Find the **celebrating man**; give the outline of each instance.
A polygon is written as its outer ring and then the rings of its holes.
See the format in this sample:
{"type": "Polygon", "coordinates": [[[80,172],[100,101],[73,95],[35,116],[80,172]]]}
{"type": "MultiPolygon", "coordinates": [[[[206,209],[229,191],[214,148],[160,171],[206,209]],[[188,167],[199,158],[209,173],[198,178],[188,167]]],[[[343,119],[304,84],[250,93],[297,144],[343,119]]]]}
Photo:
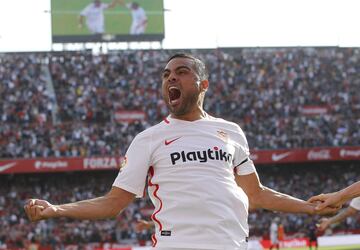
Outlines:
{"type": "MultiPolygon", "coordinates": [[[[126,154],[127,161],[119,173],[109,193],[98,198],[60,205],[53,205],[44,200],[32,199],[25,205],[25,210],[30,220],[34,221],[56,217],[68,217],[80,219],[99,219],[117,216],[135,197],[143,195],[146,180],[148,180],[149,195],[155,207],[152,219],[155,225],[155,233],[152,238],[154,248],[163,249],[247,249],[248,227],[248,215],[249,205],[252,209],[261,208],[285,212],[314,214],[316,205],[273,190],[264,186],[260,182],[254,165],[251,159],[245,134],[237,124],[211,116],[204,111],[203,106],[205,94],[209,87],[208,74],[204,63],[191,55],[183,54],[176,54],[169,59],[162,73],[162,94],[170,113],[162,122],[142,132],[135,137],[126,154]]],[[[330,207],[320,210],[322,214],[336,212],[339,208],[330,207]]]]}

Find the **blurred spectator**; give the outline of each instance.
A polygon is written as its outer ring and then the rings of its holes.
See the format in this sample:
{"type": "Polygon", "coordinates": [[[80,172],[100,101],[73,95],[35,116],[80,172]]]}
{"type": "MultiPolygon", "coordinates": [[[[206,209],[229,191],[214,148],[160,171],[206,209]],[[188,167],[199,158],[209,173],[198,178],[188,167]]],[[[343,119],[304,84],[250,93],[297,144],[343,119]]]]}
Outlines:
{"type": "Polygon", "coordinates": [[[52,111],[55,100],[47,89],[45,76],[42,67],[43,55],[30,55],[26,56],[14,54],[6,54],[0,56],[0,118],[2,123],[16,123],[20,124],[37,123],[42,123],[51,120],[52,111]]]}
{"type": "MultiPolygon", "coordinates": [[[[123,154],[135,134],[158,122],[168,114],[159,92],[160,72],[159,62],[164,61],[173,52],[162,50],[145,50],[143,51],[124,51],[103,55],[93,55],[87,52],[67,52],[44,55],[32,54],[19,56],[10,54],[1,57],[0,79],[3,83],[0,87],[1,102],[0,141],[0,157],[33,157],[123,154]],[[133,124],[114,120],[115,112],[122,111],[145,111],[146,119],[133,124]],[[58,113],[53,113],[53,100],[48,92],[46,85],[52,83],[55,90],[58,113]],[[52,79],[51,83],[45,81],[41,65],[45,65],[50,72],[52,79]],[[60,123],[52,124],[50,116],[55,114],[60,123]]],[[[251,148],[256,149],[267,149],[327,146],[360,145],[360,98],[357,93],[360,86],[360,50],[356,48],[279,48],[275,49],[225,49],[192,51],[207,62],[211,73],[210,82],[214,86],[208,91],[205,103],[206,108],[213,116],[221,116],[240,124],[246,134],[251,148]]]]}
{"type": "MultiPolygon", "coordinates": [[[[149,244],[152,230],[136,231],[136,226],[139,219],[149,220],[153,207],[149,199],[141,199],[137,200],[115,219],[100,221],[79,221],[64,218],[56,221],[56,226],[53,220],[29,223],[23,210],[23,203],[30,197],[41,196],[55,204],[69,202],[96,197],[105,193],[111,188],[111,184],[117,175],[115,171],[96,171],[94,172],[84,172],[45,174],[0,175],[0,234],[0,244],[6,244],[8,248],[25,246],[31,242],[43,245],[56,246],[63,244],[72,244],[98,242],[110,242],[124,244],[149,244]]],[[[355,181],[360,174],[360,169],[354,164],[344,163],[340,165],[327,163],[307,166],[270,166],[258,167],[258,171],[264,185],[295,196],[301,198],[306,199],[320,191],[329,192],[337,190],[355,181]]],[[[263,210],[256,210],[249,214],[250,237],[268,236],[270,224],[274,217],[279,217],[289,238],[292,235],[302,233],[306,235],[306,229],[309,221],[312,217],[305,215],[274,213],[263,210]]],[[[343,223],[336,229],[348,232],[360,229],[360,216],[352,216],[347,224],[343,223]]]]}

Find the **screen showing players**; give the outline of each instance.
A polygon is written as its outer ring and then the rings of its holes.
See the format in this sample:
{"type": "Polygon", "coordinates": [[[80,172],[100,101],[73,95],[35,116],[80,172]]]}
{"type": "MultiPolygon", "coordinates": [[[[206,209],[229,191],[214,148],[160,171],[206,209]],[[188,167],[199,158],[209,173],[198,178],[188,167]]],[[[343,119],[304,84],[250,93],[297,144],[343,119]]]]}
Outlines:
{"type": "Polygon", "coordinates": [[[53,43],[93,42],[137,41],[161,41],[164,37],[164,15],[163,0],[138,0],[134,1],[128,0],[51,0],[52,27],[52,35],[53,43]]]}

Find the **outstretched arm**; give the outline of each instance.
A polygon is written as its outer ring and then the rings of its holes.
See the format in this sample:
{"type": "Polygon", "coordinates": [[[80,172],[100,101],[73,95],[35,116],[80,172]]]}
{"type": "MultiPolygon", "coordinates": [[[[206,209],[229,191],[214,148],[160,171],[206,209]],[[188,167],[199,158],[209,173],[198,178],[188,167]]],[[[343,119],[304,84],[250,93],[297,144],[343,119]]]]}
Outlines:
{"type": "Polygon", "coordinates": [[[125,6],[126,4],[124,0],[113,0],[120,5],[125,6]]]}
{"type": "Polygon", "coordinates": [[[289,195],[278,192],[262,185],[259,180],[257,173],[256,172],[248,175],[236,175],[235,179],[237,183],[244,191],[247,195],[249,199],[251,209],[262,208],[275,211],[294,213],[303,213],[312,214],[319,213],[324,214],[335,213],[339,208],[328,208],[320,212],[315,210],[316,205],[297,198],[293,197],[289,195]]]}
{"type": "Polygon", "coordinates": [[[345,210],[344,208],[341,212],[334,216],[329,218],[322,218],[320,221],[319,228],[322,232],[323,231],[331,225],[342,221],[348,217],[353,215],[357,213],[357,210],[349,206],[345,210]]]}
{"type": "Polygon", "coordinates": [[[107,9],[111,9],[115,7],[116,7],[117,4],[123,5],[123,0],[114,0],[108,5],[107,9]]]}
{"type": "Polygon", "coordinates": [[[311,197],[308,202],[316,202],[320,201],[323,202],[316,207],[317,210],[321,210],[329,206],[341,206],[347,201],[353,198],[360,196],[360,181],[357,182],[337,192],[325,194],[321,194],[316,196],[311,197]]]}
{"type": "Polygon", "coordinates": [[[97,198],[59,205],[53,205],[44,200],[32,199],[29,200],[24,207],[26,214],[31,221],[37,221],[45,219],[60,217],[67,217],[77,219],[103,219],[117,216],[128,204],[132,202],[136,195],[114,186],[110,191],[110,192],[103,196],[97,198]]]}

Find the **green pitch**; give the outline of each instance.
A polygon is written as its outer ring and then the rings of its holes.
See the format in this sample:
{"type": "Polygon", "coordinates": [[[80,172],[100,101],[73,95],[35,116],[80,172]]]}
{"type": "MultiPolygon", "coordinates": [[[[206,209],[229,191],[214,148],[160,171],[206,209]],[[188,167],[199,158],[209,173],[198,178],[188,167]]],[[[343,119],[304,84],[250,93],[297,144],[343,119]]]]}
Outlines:
{"type": "MultiPolygon", "coordinates": [[[[318,250],[360,250],[360,245],[350,245],[348,246],[340,246],[324,247],[319,247],[318,250]]],[[[307,248],[281,248],[281,250],[309,250],[308,246],[307,248]]],[[[314,246],[312,249],[315,250],[314,246]]]]}
{"type": "MultiPolygon", "coordinates": [[[[89,35],[90,33],[85,24],[82,29],[79,29],[78,24],[79,13],[93,0],[51,0],[52,26],[52,34],[57,36],[60,35],[89,35]]],[[[130,27],[132,20],[131,14],[129,9],[118,4],[115,8],[104,11],[105,25],[105,32],[108,34],[129,34],[130,27]]],[[[147,13],[148,23],[145,34],[164,34],[164,28],[163,0],[135,0],[145,11],[147,13]]],[[[110,3],[112,0],[103,0],[104,3],[110,3]]],[[[124,0],[127,3],[132,1],[128,1],[124,0]]]]}

